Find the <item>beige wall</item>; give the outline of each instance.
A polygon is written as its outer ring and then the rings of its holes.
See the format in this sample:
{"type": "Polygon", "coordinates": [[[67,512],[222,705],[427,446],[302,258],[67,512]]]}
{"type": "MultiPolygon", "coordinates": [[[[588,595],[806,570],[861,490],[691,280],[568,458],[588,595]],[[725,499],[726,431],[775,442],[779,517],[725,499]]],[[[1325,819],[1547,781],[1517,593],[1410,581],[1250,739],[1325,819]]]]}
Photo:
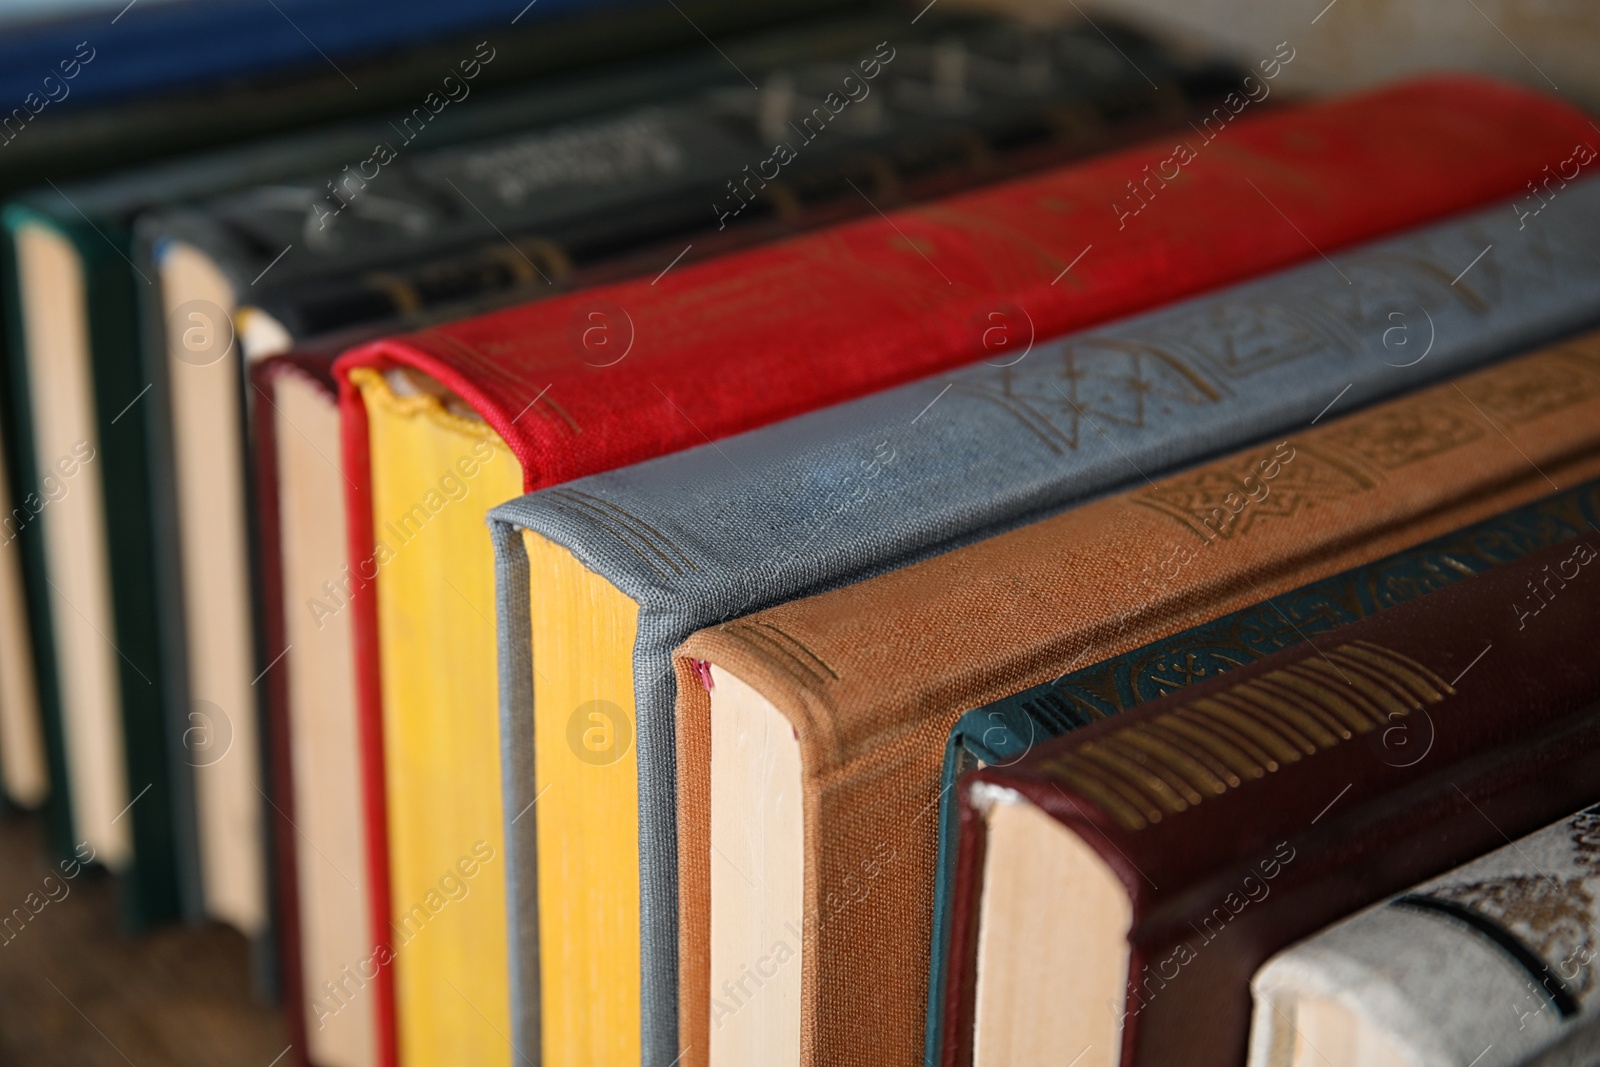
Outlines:
{"type": "MultiPolygon", "coordinates": [[[[1174,33],[1248,64],[1269,55],[1278,43],[1286,40],[1297,50],[1294,62],[1285,69],[1279,85],[1316,92],[1353,88],[1420,71],[1445,68],[1471,69],[1506,77],[1542,90],[1555,90],[1592,110],[1600,113],[1600,0],[1337,0],[1327,9],[1327,0],[1075,0],[1091,16],[1103,12],[1159,32],[1174,33]]],[[[1039,11],[1074,9],[1071,0],[996,0],[991,6],[1039,11]]]]}

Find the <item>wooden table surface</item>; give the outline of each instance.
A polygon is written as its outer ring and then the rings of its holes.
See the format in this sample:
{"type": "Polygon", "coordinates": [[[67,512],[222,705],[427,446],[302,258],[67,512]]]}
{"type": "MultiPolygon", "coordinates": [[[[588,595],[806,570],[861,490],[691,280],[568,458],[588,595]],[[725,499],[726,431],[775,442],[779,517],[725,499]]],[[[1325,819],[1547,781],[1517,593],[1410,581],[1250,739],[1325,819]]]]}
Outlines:
{"type": "Polygon", "coordinates": [[[19,930],[17,921],[0,933],[0,1066],[69,1065],[84,1067],[286,1067],[295,1061],[276,1009],[252,997],[249,947],[243,935],[220,925],[167,928],[129,940],[118,932],[114,882],[103,872],[83,872],[69,882],[53,881],[46,893],[44,877],[61,872],[44,857],[40,820],[13,812],[0,814],[0,920],[18,908],[39,910],[19,930]]]}

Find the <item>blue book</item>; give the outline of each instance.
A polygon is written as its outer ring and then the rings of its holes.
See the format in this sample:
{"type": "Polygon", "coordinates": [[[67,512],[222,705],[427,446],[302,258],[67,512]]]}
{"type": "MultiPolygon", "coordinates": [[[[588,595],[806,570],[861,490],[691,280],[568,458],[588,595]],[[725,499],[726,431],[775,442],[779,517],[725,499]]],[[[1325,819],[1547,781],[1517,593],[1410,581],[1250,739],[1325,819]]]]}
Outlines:
{"type": "Polygon", "coordinates": [[[778,603],[851,583],[1045,516],[1264,438],[1463,371],[1586,325],[1600,312],[1600,182],[1566,188],[1545,213],[1522,228],[1511,205],[1499,206],[1092,331],[1034,346],[1024,355],[939,376],[699,448],[524,496],[491,513],[498,558],[501,724],[514,1013],[523,1036],[537,1032],[538,1009],[600,1010],[561,1000],[574,987],[618,1012],[617,991],[586,989],[582,947],[605,944],[609,960],[637,960],[644,1063],[664,1067],[680,1056],[675,648],[695,630],[778,603]],[[556,617],[564,600],[580,593],[616,617],[577,636],[556,617]],[[571,696],[619,669],[632,683],[588,702],[571,696]],[[604,809],[612,816],[597,827],[589,813],[604,809]],[[552,864],[562,876],[538,878],[552,864]]]}
{"type": "Polygon", "coordinates": [[[479,30],[498,34],[576,14],[607,15],[625,7],[642,5],[643,0],[540,0],[535,4],[505,0],[455,0],[447,5],[419,0],[273,0],[124,0],[8,26],[0,44],[0,98],[9,116],[18,107],[31,115],[143,94],[196,87],[280,71],[331,68],[383,52],[479,30]]]}

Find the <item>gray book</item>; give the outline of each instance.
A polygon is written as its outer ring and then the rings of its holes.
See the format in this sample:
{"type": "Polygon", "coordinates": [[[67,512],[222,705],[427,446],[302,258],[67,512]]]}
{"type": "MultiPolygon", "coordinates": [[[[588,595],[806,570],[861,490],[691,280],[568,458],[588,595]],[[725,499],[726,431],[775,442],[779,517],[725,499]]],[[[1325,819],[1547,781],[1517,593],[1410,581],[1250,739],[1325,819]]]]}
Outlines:
{"type": "Polygon", "coordinates": [[[1310,422],[1476,367],[1592,322],[1600,293],[1600,181],[1566,189],[1547,215],[1521,229],[1512,205],[1503,205],[1048,344],[1017,356],[925,380],[691,450],[529,494],[492,512],[498,559],[501,724],[514,1005],[519,1047],[537,1028],[541,991],[582,981],[550,960],[570,959],[577,924],[636,898],[639,927],[615,951],[638,953],[647,1062],[670,1063],[676,1054],[679,949],[674,648],[699,628],[905,565],[1310,422]],[[535,747],[535,736],[564,743],[582,763],[631,768],[612,783],[636,796],[636,818],[618,818],[604,833],[573,840],[558,812],[598,781],[598,774],[546,793],[538,768],[568,755],[535,747]],[[580,658],[537,624],[554,584],[595,589],[637,606],[637,617],[580,658]],[[540,889],[573,893],[579,881],[538,880],[540,856],[568,861],[602,853],[629,860],[638,882],[597,888],[586,900],[539,899],[540,889]],[[631,658],[632,688],[577,707],[541,707],[537,692],[618,655],[631,658]],[[540,914],[571,917],[540,928],[540,914]]]}
{"type": "Polygon", "coordinates": [[[1600,1059],[1596,958],[1600,953],[1600,806],[1592,807],[1353,916],[1274,956],[1254,975],[1250,1067],[1579,1067],[1600,1059]]]}

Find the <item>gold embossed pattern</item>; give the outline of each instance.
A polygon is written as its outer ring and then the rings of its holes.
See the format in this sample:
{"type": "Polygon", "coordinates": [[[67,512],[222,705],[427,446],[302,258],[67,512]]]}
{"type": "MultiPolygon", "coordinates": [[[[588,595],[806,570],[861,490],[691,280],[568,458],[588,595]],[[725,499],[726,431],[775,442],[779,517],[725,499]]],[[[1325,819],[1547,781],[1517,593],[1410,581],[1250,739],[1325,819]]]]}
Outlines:
{"type": "Polygon", "coordinates": [[[1432,671],[1397,651],[1356,640],[1178,706],[1173,712],[1129,724],[1042,763],[1043,771],[1094,801],[1125,828],[1134,832],[1270,774],[1439,701],[1455,690],[1432,671]]]}

